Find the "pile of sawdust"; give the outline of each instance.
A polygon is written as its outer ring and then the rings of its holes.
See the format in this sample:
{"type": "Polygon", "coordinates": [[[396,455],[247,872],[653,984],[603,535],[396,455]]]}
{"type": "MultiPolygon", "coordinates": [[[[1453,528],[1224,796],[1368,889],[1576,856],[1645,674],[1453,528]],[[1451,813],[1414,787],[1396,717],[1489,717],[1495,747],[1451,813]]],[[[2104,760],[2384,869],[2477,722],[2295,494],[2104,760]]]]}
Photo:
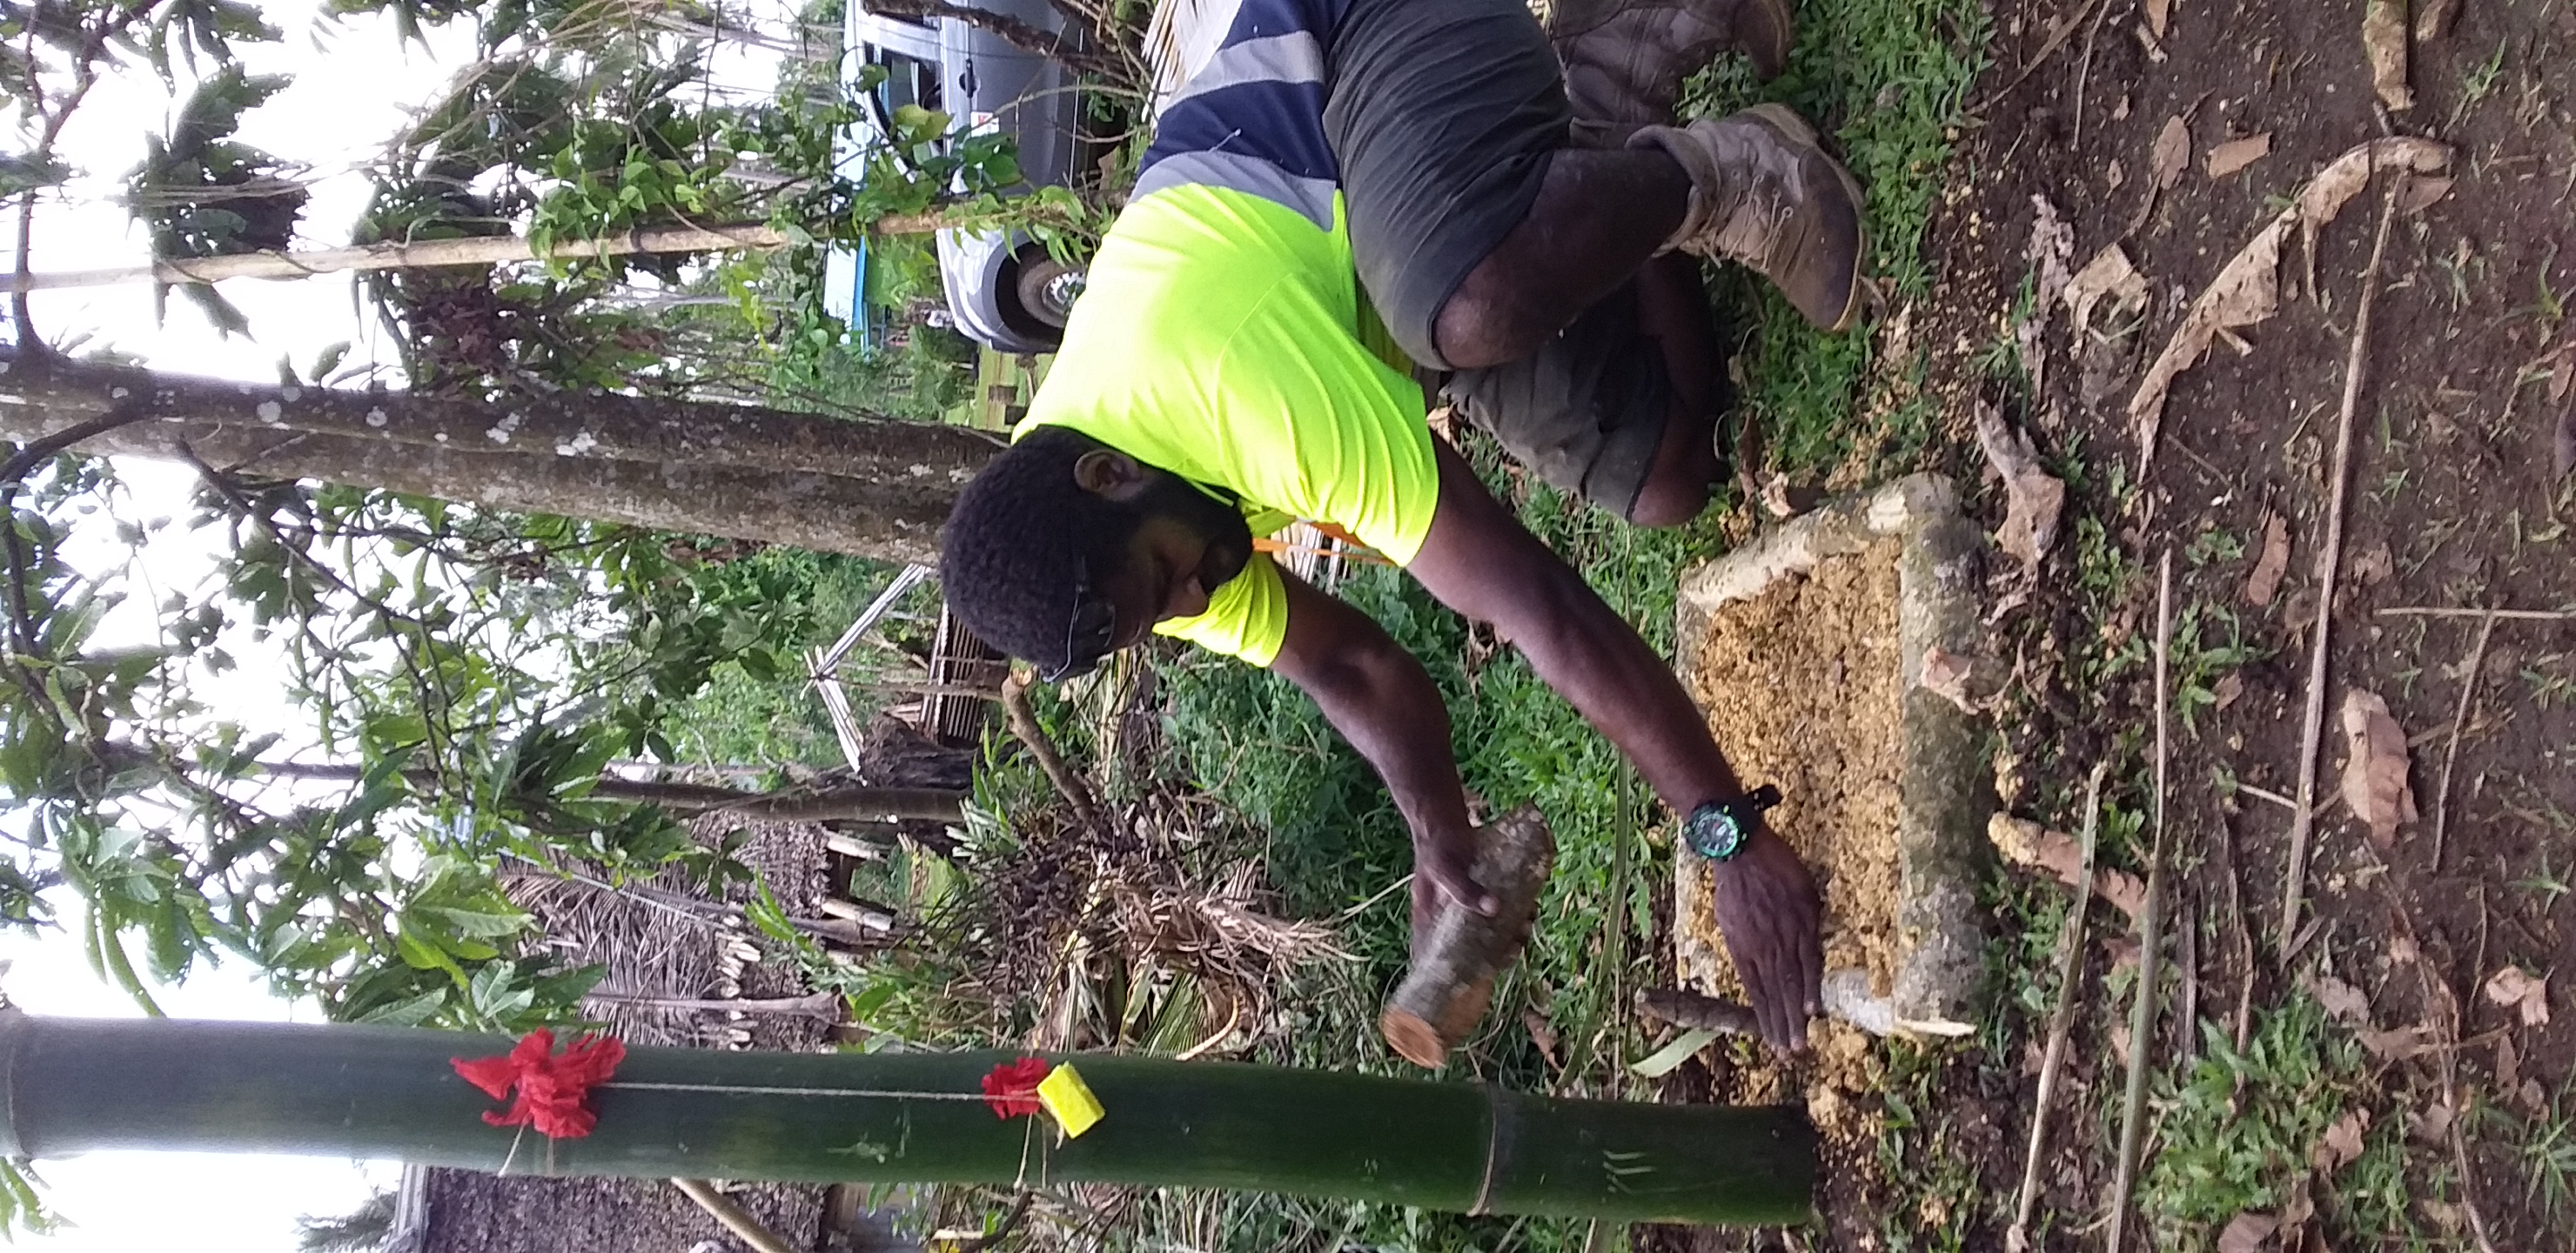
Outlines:
{"type": "MultiPolygon", "coordinates": [[[[1785,797],[1768,819],[1816,874],[1825,907],[1825,970],[1865,969],[1874,997],[1889,995],[1901,956],[1898,944],[1901,681],[1897,618],[1899,542],[1891,538],[1857,554],[1825,560],[1807,578],[1784,580],[1753,599],[1728,603],[1711,616],[1691,673],[1693,690],[1717,743],[1748,787],[1774,782],[1785,797]]],[[[1703,861],[1684,857],[1675,923],[1718,956],[1717,985],[1702,991],[1734,1000],[1743,995],[1708,905],[1710,869],[1703,861]]]]}

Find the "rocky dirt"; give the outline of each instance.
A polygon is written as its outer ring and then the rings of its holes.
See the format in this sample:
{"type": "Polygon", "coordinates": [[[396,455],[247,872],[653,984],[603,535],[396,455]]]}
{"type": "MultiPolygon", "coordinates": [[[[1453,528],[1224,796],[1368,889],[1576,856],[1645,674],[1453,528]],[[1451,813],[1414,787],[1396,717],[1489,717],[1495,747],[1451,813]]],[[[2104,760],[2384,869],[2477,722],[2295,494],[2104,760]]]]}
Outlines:
{"type": "MultiPolygon", "coordinates": [[[[2182,625],[2171,646],[2177,708],[2166,801],[2178,930],[2156,1064],[2168,1074],[2295,998],[2323,1005],[2329,1046],[2360,1060],[2346,1100],[2403,1169],[2371,1184],[2323,1149],[2299,1185],[2289,1248],[2576,1248],[2576,1211],[2553,1191],[2549,1136],[2568,1137],[2576,1053],[2576,710],[2576,615],[2576,561],[2576,336],[2562,303],[2576,284],[2576,10],[2557,0],[2466,1],[2447,30],[2414,43],[2410,107],[2391,111],[2375,94],[2358,5],[1997,2],[1994,43],[1928,244],[1943,277],[1932,300],[1880,319],[1881,349],[1919,365],[1951,428],[1927,460],[1968,484],[1990,529],[2006,510],[1969,425],[1977,404],[1996,405],[2070,487],[2058,535],[2034,577],[1996,560],[1991,672],[2010,675],[1997,706],[1999,781],[2010,811],[2073,829],[2084,774],[2107,759],[2120,811],[2149,813],[2157,559],[2171,553],[2182,625]],[[2367,185],[2307,248],[2284,247],[2278,312],[2237,327],[2173,383],[2150,460],[2129,407],[2141,377],[2222,267],[2336,155],[2380,136],[2425,136],[2452,150],[2442,178],[2367,185]],[[2317,816],[2297,926],[2280,935],[2293,809],[2299,771],[2340,413],[2362,291],[2379,288],[2361,360],[2340,566],[2331,591],[2317,816]],[[2378,840],[2343,799],[2342,704],[2356,690],[2383,698],[2394,721],[2414,810],[2378,840]],[[2143,308],[2100,302],[2079,337],[2067,303],[2032,298],[2116,245],[2135,267],[2143,308]],[[2356,1195],[2381,1187],[2412,1231],[2358,1228],[2356,1195]],[[2398,206],[2373,280],[2374,227],[2390,191],[2398,206]],[[2535,614],[2495,621],[2481,654],[2485,607],[2535,614]]],[[[1922,1085],[1884,1101],[1883,1172],[1827,1184],[1820,1226],[1789,1247],[2002,1247],[2036,1084],[2037,1027],[2054,986],[2041,946],[2000,959],[1993,1034],[1916,1065],[1922,1085]],[[1929,1190],[1909,1169],[1928,1130],[1963,1177],[1929,1190]]],[[[2062,1216],[2035,1247],[2094,1248],[2110,1193],[2127,980],[2126,918],[2099,908],[2042,1203],[2062,1216]]],[[[2221,1243],[2216,1222],[2191,1227],[2177,1247],[2282,1248],[2281,1239],[2221,1243]]],[[[1656,1233],[1658,1247],[1745,1247],[1745,1237],[1656,1233]]],[[[2145,841],[2112,837],[2105,864],[2142,870],[2145,841]]],[[[1675,1076],[1675,1094],[1713,1090],[1696,1065],[1675,1076]]]]}

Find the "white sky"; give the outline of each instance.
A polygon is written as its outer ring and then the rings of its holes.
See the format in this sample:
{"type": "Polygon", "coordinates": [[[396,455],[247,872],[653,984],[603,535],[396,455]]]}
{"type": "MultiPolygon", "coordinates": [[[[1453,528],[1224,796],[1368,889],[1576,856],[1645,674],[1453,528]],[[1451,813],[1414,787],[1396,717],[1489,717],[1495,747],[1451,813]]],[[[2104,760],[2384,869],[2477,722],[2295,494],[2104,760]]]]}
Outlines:
{"type": "MultiPolygon", "coordinates": [[[[48,1201],[76,1227],[20,1246],[48,1253],[275,1253],[291,1249],[298,1215],[343,1213],[399,1176],[395,1164],[247,1155],[108,1153],[37,1164],[48,1201]]],[[[431,32],[432,49],[398,43],[387,22],[361,17],[326,26],[313,0],[262,4],[267,19],[288,34],[278,45],[238,45],[250,71],[293,74],[293,85],[243,120],[241,139],[329,176],[315,185],[300,228],[310,246],[342,246],[368,192],[364,180],[344,173],[373,155],[470,55],[470,40],[431,32]]],[[[305,370],[328,343],[353,341],[349,362],[393,356],[358,311],[345,276],[286,282],[235,281],[222,290],[251,320],[251,338],[220,339],[193,306],[174,297],[165,323],[156,327],[148,285],[37,293],[31,305],[39,329],[56,342],[87,331],[87,347],[114,346],[164,370],[273,382],[281,352],[305,370]]],[[[148,260],[148,235],[105,196],[140,157],[142,135],[162,130],[175,100],[147,68],[104,76],[64,135],[62,150],[82,174],[71,203],[44,206],[36,221],[32,268],[39,271],[138,265],[148,260]]],[[[0,957],[13,963],[1,984],[19,1007],[38,1014],[129,1017],[140,1012],[123,994],[98,982],[70,937],[0,935],[0,957]]],[[[273,998],[241,968],[207,970],[156,997],[173,1016],[315,1021],[319,1012],[273,998]]],[[[189,475],[175,467],[124,466],[124,477],[138,500],[184,503],[189,475]]],[[[203,544],[178,532],[168,542],[182,551],[150,561],[164,591],[195,582],[185,551],[203,544]]],[[[251,675],[236,671],[235,700],[259,687],[251,675]]],[[[247,673],[259,662],[236,648],[247,673]]]]}

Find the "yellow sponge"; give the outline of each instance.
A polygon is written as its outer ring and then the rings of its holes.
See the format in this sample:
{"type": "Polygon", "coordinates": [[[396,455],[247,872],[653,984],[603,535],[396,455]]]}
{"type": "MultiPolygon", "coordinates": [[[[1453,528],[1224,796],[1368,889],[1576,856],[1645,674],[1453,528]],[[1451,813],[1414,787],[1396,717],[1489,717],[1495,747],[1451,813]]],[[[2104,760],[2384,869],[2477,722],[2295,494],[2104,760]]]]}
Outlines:
{"type": "Polygon", "coordinates": [[[1037,1087],[1037,1095],[1042,1105],[1061,1127],[1069,1138],[1079,1137],[1104,1116],[1103,1106],[1072,1065],[1060,1064],[1052,1069],[1037,1087]]]}

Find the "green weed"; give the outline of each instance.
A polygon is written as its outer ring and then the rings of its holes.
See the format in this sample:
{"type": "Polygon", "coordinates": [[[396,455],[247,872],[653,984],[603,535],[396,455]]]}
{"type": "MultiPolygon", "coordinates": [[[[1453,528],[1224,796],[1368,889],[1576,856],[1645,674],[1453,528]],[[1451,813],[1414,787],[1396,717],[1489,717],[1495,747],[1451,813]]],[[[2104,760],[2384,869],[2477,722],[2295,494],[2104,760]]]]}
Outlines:
{"type": "Polygon", "coordinates": [[[2186,607],[2175,624],[2175,635],[2168,648],[2176,709],[2187,731],[2197,735],[2197,715],[2217,704],[2216,686],[2225,675],[2259,656],[2257,650],[2245,642],[2237,616],[2226,607],[2204,602],[2186,607]]]}
{"type": "Polygon", "coordinates": [[[2551,1219],[2559,1218],[2576,1198],[2576,1084],[2556,1092],[2547,1109],[2524,1125],[2518,1146],[2518,1155],[2529,1178],[2528,1198],[2541,1204],[2551,1219]]]}
{"type": "Polygon", "coordinates": [[[2188,563],[2196,569],[2214,562],[2234,562],[2243,558],[2245,551],[2243,541],[2223,527],[2211,526],[2200,533],[2186,546],[2184,554],[2188,563]]]}
{"type": "MultiPolygon", "coordinates": [[[[2157,1247],[2200,1247],[2239,1212],[2273,1210],[2308,1167],[2308,1151],[2346,1107],[2349,1079],[2360,1064],[2357,1047],[2347,1038],[2328,1039],[2322,1012],[2303,991],[2261,1017],[2241,1055],[2216,1023],[2203,1022],[2202,1057],[2179,1082],[2159,1075],[2153,1098],[2162,1144],[2140,1183],[2139,1206],[2158,1232],[2157,1247]]],[[[2105,1144],[2116,1137],[2116,1128],[2106,1128],[2105,1144]]]]}

